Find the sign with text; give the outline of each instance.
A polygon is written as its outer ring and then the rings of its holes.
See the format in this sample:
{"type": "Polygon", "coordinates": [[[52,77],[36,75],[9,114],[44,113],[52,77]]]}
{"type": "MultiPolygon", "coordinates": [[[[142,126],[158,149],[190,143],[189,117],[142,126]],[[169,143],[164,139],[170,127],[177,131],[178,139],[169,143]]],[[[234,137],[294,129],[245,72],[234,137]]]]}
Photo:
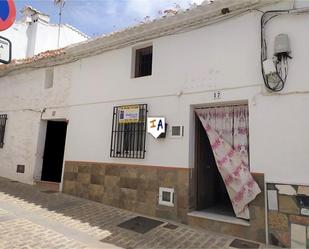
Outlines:
{"type": "Polygon", "coordinates": [[[130,105],[128,106],[123,106],[119,107],[118,111],[119,117],[119,123],[122,124],[131,123],[135,123],[139,122],[139,114],[140,110],[138,105],[130,105]]]}
{"type": "Polygon", "coordinates": [[[159,134],[165,133],[165,118],[163,117],[151,117],[147,118],[147,129],[148,133],[150,133],[153,137],[157,138],[161,135],[159,134]]]}
{"type": "Polygon", "coordinates": [[[0,31],[3,31],[7,29],[14,23],[16,16],[16,9],[15,5],[14,0],[0,0],[0,31]]]}
{"type": "Polygon", "coordinates": [[[12,48],[10,40],[1,36],[0,37],[0,63],[2,63],[7,64],[11,62],[11,50],[12,48]]]}

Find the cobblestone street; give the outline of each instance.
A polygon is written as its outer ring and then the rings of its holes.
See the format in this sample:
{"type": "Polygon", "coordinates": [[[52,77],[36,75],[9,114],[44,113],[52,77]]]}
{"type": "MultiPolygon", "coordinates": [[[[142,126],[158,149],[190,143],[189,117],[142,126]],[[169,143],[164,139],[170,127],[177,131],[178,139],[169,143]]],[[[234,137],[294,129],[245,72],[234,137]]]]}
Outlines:
{"type": "Polygon", "coordinates": [[[129,219],[137,216],[137,214],[86,200],[70,196],[64,194],[41,190],[35,187],[6,179],[0,177],[0,248],[115,248],[229,248],[230,243],[234,238],[229,236],[217,234],[207,231],[199,230],[185,225],[174,223],[178,227],[175,229],[170,229],[163,226],[167,224],[166,221],[161,225],[144,234],[140,234],[116,226],[120,223],[129,219]]]}

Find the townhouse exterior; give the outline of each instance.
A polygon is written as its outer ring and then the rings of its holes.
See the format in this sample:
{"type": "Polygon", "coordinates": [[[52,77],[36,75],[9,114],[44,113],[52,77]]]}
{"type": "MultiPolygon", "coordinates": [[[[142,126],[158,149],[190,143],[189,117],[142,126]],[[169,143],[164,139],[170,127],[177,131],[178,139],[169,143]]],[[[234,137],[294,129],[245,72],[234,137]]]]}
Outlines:
{"type": "Polygon", "coordinates": [[[173,16],[157,20],[33,58],[0,67],[0,114],[5,122],[2,126],[3,142],[0,151],[0,175],[30,184],[38,180],[58,182],[63,192],[148,215],[177,221],[215,231],[286,247],[306,247],[309,223],[308,210],[309,175],[307,145],[309,138],[307,130],[309,120],[305,113],[309,103],[307,66],[309,36],[307,31],[308,13],[305,1],[236,1],[230,0],[204,4],[173,16]],[[202,120],[206,115],[223,134],[231,127],[228,133],[234,135],[241,127],[246,139],[241,146],[247,159],[246,165],[260,190],[254,200],[250,202],[246,219],[240,218],[234,212],[216,166],[219,162],[208,132],[202,120]],[[268,59],[275,53],[275,39],[280,34],[288,34],[290,43],[288,74],[283,90],[276,92],[267,90],[264,83],[261,64],[261,19],[266,12],[271,17],[263,27],[268,59]],[[167,124],[165,134],[160,138],[156,139],[146,132],[146,117],[164,117],[167,124]],[[229,125],[221,125],[222,114],[229,125]],[[246,127],[236,126],[238,121],[243,123],[246,127]],[[125,119],[126,115],[137,119],[125,119]],[[243,117],[241,122],[236,117],[243,117]]]}

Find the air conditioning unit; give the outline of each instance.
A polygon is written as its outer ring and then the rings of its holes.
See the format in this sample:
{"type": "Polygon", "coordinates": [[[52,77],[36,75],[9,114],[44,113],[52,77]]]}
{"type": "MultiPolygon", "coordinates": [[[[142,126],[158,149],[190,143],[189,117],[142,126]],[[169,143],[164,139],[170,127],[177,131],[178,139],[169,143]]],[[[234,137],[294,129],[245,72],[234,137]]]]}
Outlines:
{"type": "Polygon", "coordinates": [[[170,131],[170,136],[173,138],[179,138],[183,137],[184,133],[184,126],[181,126],[177,125],[179,126],[173,125],[175,126],[171,126],[170,131]]]}

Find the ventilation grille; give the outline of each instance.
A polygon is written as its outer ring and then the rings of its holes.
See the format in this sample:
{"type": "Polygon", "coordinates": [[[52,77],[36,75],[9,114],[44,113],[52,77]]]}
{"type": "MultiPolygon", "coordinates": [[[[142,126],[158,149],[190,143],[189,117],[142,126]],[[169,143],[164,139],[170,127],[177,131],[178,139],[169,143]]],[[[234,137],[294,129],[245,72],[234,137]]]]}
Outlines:
{"type": "Polygon", "coordinates": [[[17,169],[16,172],[19,173],[24,173],[25,171],[25,165],[17,165],[17,169]]]}
{"type": "Polygon", "coordinates": [[[183,135],[183,126],[172,126],[171,129],[171,136],[174,137],[182,137],[183,135]]]}
{"type": "Polygon", "coordinates": [[[174,205],[174,189],[172,188],[168,188],[160,187],[159,190],[159,204],[162,205],[173,207],[174,205]]]}

